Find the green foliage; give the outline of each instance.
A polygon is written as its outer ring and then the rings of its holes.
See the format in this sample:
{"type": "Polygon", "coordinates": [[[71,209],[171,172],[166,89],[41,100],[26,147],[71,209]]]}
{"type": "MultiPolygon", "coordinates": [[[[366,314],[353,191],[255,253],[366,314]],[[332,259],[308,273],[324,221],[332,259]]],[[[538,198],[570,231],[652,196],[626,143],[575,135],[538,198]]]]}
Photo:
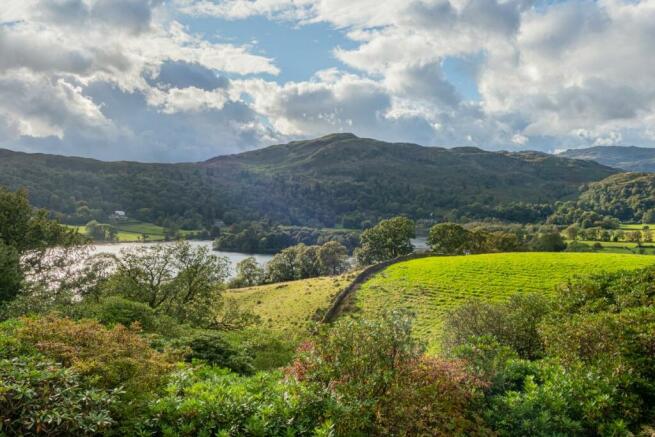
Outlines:
{"type": "Polygon", "coordinates": [[[0,435],[30,435],[39,434],[55,436],[82,435],[96,435],[110,428],[114,423],[110,410],[117,399],[118,392],[93,387],[75,370],[63,367],[59,364],[42,356],[37,355],[8,358],[0,358],[0,435]]]}
{"type": "Polygon", "coordinates": [[[245,348],[238,348],[234,346],[226,340],[224,334],[207,332],[194,336],[183,343],[191,350],[187,355],[188,360],[202,360],[209,364],[229,369],[240,374],[251,374],[254,372],[253,359],[245,348]]]}
{"type": "Polygon", "coordinates": [[[489,424],[502,436],[528,435],[541,436],[564,435],[629,435],[629,428],[627,424],[634,414],[634,410],[623,403],[625,397],[618,385],[616,379],[593,368],[583,367],[565,368],[559,365],[545,361],[532,366],[537,374],[527,375],[522,382],[520,390],[509,390],[490,399],[490,406],[485,416],[489,424]]]}
{"type": "Polygon", "coordinates": [[[213,242],[216,250],[245,252],[246,253],[277,253],[284,249],[301,243],[309,246],[320,245],[333,241],[343,246],[351,253],[359,243],[359,235],[357,231],[341,229],[322,229],[293,226],[271,226],[265,223],[250,222],[242,224],[234,224],[227,228],[221,230],[219,237],[213,242]]]}
{"type": "Polygon", "coordinates": [[[524,250],[524,246],[516,233],[504,231],[487,231],[483,229],[477,229],[469,230],[457,224],[451,223],[441,223],[433,226],[430,230],[427,241],[433,253],[447,255],[458,255],[475,253],[496,252],[514,252],[524,250]]]}
{"type": "Polygon", "coordinates": [[[194,249],[188,242],[179,242],[173,245],[160,245],[142,246],[135,250],[125,251],[117,261],[117,269],[107,286],[107,292],[118,294],[132,300],[144,303],[153,309],[174,317],[179,321],[205,327],[211,327],[222,323],[217,312],[221,289],[228,274],[229,268],[227,259],[210,254],[207,248],[201,247],[194,249]]]}
{"type": "Polygon", "coordinates": [[[146,431],[161,435],[191,436],[202,435],[231,436],[258,436],[281,435],[312,436],[315,428],[321,425],[320,414],[326,407],[301,385],[285,382],[277,373],[261,373],[251,377],[241,377],[224,369],[202,366],[175,372],[165,390],[165,394],[151,404],[150,418],[146,424],[146,431]]]}
{"type": "Polygon", "coordinates": [[[361,237],[361,247],[357,250],[355,254],[360,265],[367,265],[389,260],[412,253],[413,249],[410,239],[415,237],[415,225],[413,221],[405,217],[397,217],[390,219],[381,221],[375,226],[364,231],[361,237]]]}
{"type": "Polygon", "coordinates": [[[443,341],[445,350],[451,350],[468,342],[471,337],[491,336],[498,341],[500,345],[509,347],[518,354],[521,358],[534,359],[542,357],[544,353],[544,346],[538,331],[538,326],[544,318],[551,310],[551,304],[549,299],[535,293],[512,295],[506,302],[492,303],[476,300],[468,302],[456,308],[446,316],[443,327],[444,331],[443,341]]]}
{"type": "Polygon", "coordinates": [[[555,213],[548,219],[550,223],[561,224],[568,224],[577,223],[584,228],[598,226],[605,228],[618,228],[619,222],[636,223],[650,223],[649,219],[654,206],[652,200],[655,193],[655,175],[646,173],[621,173],[607,178],[601,181],[592,183],[581,193],[577,202],[568,202],[557,205],[555,213]]]}
{"type": "Polygon", "coordinates": [[[435,253],[451,255],[463,254],[469,251],[469,241],[471,237],[471,233],[459,225],[452,223],[444,223],[433,226],[430,230],[427,242],[430,246],[431,250],[435,253]]]}
{"type": "Polygon", "coordinates": [[[272,258],[267,265],[266,280],[273,283],[324,276],[339,274],[345,272],[348,266],[348,255],[345,247],[336,242],[328,242],[321,246],[307,246],[303,244],[296,245],[283,250],[272,258]]]}
{"type": "Polygon", "coordinates": [[[136,322],[146,332],[156,331],[159,327],[160,322],[157,315],[154,310],[144,303],[127,300],[119,296],[110,296],[103,299],[90,310],[87,315],[92,315],[100,322],[106,325],[113,326],[119,324],[126,326],[130,326],[136,322]]]}
{"type": "Polygon", "coordinates": [[[6,245],[0,240],[0,304],[11,300],[17,296],[21,289],[24,279],[24,275],[20,265],[20,256],[18,252],[14,247],[6,245]]]}
{"type": "Polygon", "coordinates": [[[248,257],[241,261],[236,266],[236,277],[230,281],[230,288],[236,288],[247,287],[259,285],[263,283],[265,278],[265,269],[259,265],[254,257],[248,257]]]}
{"type": "Polygon", "coordinates": [[[107,388],[123,387],[129,396],[134,397],[145,395],[159,385],[166,374],[170,371],[177,356],[154,351],[140,335],[138,327],[126,328],[121,324],[108,329],[96,321],[90,320],[74,321],[52,315],[42,318],[23,319],[21,324],[15,331],[16,338],[46,356],[76,370],[100,387],[107,388]]]}
{"type": "Polygon", "coordinates": [[[320,327],[311,340],[300,347],[298,356],[289,371],[298,380],[310,385],[315,392],[327,397],[330,406],[329,417],[334,419],[336,435],[436,435],[448,433],[461,434],[468,432],[482,433],[480,424],[467,412],[478,386],[457,363],[434,359],[422,358],[423,346],[412,337],[410,316],[403,312],[390,312],[375,320],[341,319],[333,325],[320,327]]]}
{"type": "Polygon", "coordinates": [[[539,236],[536,241],[532,244],[531,249],[535,251],[542,252],[560,252],[566,249],[567,246],[562,237],[558,232],[547,232],[549,233],[544,233],[539,236]]]}

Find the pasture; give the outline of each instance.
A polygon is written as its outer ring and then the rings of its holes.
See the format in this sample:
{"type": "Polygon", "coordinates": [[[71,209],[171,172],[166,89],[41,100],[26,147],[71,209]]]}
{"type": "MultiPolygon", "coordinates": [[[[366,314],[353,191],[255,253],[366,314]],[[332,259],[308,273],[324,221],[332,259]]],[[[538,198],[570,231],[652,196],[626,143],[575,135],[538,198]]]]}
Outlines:
{"type": "MultiPolygon", "coordinates": [[[[147,241],[165,241],[165,228],[154,224],[133,220],[126,220],[128,221],[109,223],[117,232],[117,238],[118,242],[130,242],[143,241],[145,234],[147,241]]],[[[87,235],[87,231],[84,225],[77,226],[73,225],[66,225],[67,227],[76,229],[79,233],[87,235]]],[[[198,231],[180,230],[179,233],[183,239],[198,231]]]]}
{"type": "Polygon", "coordinates": [[[655,259],[648,256],[604,253],[536,253],[532,252],[422,258],[392,265],[363,284],[353,297],[356,310],[369,315],[391,308],[408,308],[416,314],[415,328],[417,336],[427,342],[429,349],[433,351],[438,348],[441,322],[446,312],[469,299],[478,298],[493,301],[500,301],[515,293],[533,292],[551,294],[559,284],[574,276],[583,276],[595,273],[639,268],[654,264],[655,259]]]}
{"type": "Polygon", "coordinates": [[[262,326],[278,332],[298,333],[300,329],[305,327],[318,314],[322,315],[339,292],[348,285],[356,274],[348,274],[340,276],[315,278],[225,291],[225,296],[235,300],[241,309],[249,310],[261,317],[262,326]]]}

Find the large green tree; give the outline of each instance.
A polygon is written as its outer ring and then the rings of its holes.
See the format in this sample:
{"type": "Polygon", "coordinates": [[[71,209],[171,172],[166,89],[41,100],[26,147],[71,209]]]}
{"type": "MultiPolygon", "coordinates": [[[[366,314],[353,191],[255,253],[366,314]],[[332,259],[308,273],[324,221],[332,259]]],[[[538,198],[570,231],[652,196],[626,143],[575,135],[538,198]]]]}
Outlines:
{"type": "Polygon", "coordinates": [[[214,322],[211,309],[220,299],[220,293],[229,272],[229,264],[227,258],[215,256],[205,247],[194,248],[187,242],[179,242],[171,245],[160,244],[143,246],[133,250],[126,251],[117,259],[116,272],[107,285],[109,293],[116,293],[133,300],[145,303],[155,310],[161,311],[182,321],[208,326],[214,322]]]}
{"type": "MultiPolygon", "coordinates": [[[[69,229],[62,226],[57,222],[49,219],[46,211],[33,209],[28,200],[28,194],[24,189],[13,192],[0,186],[0,303],[11,300],[20,292],[26,276],[36,279],[55,269],[64,267],[65,249],[77,246],[84,242],[84,238],[69,229]],[[57,245],[62,250],[58,251],[47,250],[57,245]]],[[[52,285],[52,281],[44,280],[52,285]]]]}
{"type": "Polygon", "coordinates": [[[375,226],[363,232],[361,239],[361,245],[356,252],[357,261],[362,265],[368,265],[392,259],[412,253],[413,249],[410,239],[415,237],[415,225],[413,221],[405,217],[395,217],[390,219],[382,221],[375,226]]]}

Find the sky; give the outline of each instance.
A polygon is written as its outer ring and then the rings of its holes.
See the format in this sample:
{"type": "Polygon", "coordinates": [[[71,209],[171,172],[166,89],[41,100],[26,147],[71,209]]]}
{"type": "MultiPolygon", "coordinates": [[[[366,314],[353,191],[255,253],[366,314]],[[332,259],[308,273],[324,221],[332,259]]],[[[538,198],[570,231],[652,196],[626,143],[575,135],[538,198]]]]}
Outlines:
{"type": "Polygon", "coordinates": [[[655,0],[62,0],[4,0],[0,13],[0,146],[14,150],[92,157],[97,159],[160,162],[198,161],[294,140],[344,132],[382,140],[443,147],[474,146],[490,150],[557,150],[602,145],[655,146],[655,0]]]}

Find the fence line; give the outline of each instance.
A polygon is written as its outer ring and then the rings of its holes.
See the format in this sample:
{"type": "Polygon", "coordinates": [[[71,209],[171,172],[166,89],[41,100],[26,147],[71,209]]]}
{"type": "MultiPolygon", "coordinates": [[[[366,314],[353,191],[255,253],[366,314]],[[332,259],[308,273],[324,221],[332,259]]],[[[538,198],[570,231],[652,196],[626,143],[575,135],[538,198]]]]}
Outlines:
{"type": "Polygon", "coordinates": [[[379,263],[367,267],[361,272],[357,276],[351,283],[336,296],[331,305],[326,312],[322,320],[323,323],[331,323],[340,315],[347,298],[357,291],[361,285],[374,275],[394,264],[415,259],[436,256],[428,252],[426,253],[415,253],[379,263]]]}

